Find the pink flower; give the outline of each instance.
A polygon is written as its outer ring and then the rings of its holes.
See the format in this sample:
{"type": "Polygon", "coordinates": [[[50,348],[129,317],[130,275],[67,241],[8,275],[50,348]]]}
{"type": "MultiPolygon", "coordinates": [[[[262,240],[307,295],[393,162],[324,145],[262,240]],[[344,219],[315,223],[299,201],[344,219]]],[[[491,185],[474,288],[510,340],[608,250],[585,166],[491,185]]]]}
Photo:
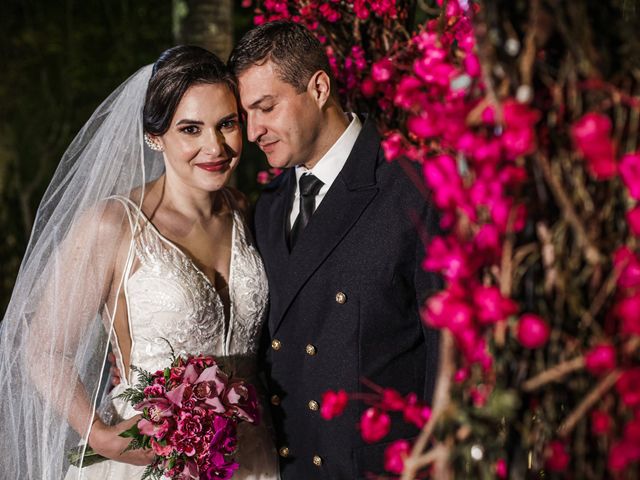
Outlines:
{"type": "Polygon", "coordinates": [[[637,407],[640,403],[640,367],[634,367],[636,368],[631,368],[624,371],[616,382],[616,389],[625,405],[631,408],[637,407]]]}
{"type": "Polygon", "coordinates": [[[423,167],[423,173],[427,184],[433,191],[435,204],[442,209],[449,209],[456,210],[460,208],[464,208],[466,201],[462,179],[459,173],[455,159],[448,155],[441,155],[425,160],[423,167]]]}
{"type": "Polygon", "coordinates": [[[391,425],[391,421],[388,414],[374,407],[369,407],[362,415],[360,421],[361,436],[366,443],[374,443],[380,440],[389,433],[391,425]]]}
{"type": "Polygon", "coordinates": [[[472,325],[473,311],[471,307],[455,296],[451,292],[444,290],[430,297],[427,301],[423,317],[427,323],[435,328],[448,328],[455,334],[461,334],[463,331],[472,329],[472,325]]]}
{"type": "Polygon", "coordinates": [[[553,472],[560,472],[565,471],[569,463],[570,459],[569,455],[566,450],[565,446],[560,440],[553,440],[547,445],[545,453],[546,459],[546,467],[553,472]]]}
{"type": "Polygon", "coordinates": [[[265,185],[270,182],[270,177],[268,172],[266,171],[259,171],[257,175],[257,183],[261,185],[265,185]]]}
{"type": "Polygon", "coordinates": [[[473,301],[476,308],[476,317],[480,323],[485,325],[494,324],[505,319],[511,315],[517,312],[518,308],[517,304],[513,301],[507,298],[503,297],[498,288],[493,286],[486,287],[482,286],[473,289],[473,301]]]}
{"type": "Polygon", "coordinates": [[[506,479],[508,474],[507,464],[505,460],[501,458],[496,461],[496,462],[494,467],[496,475],[499,479],[506,479]]]}
{"type": "Polygon", "coordinates": [[[428,271],[434,271],[441,272],[447,280],[454,281],[468,277],[471,273],[468,259],[456,236],[448,237],[437,237],[428,245],[426,255],[423,264],[423,268],[428,271]]]}
{"type": "Polygon", "coordinates": [[[624,430],[624,436],[625,440],[636,443],[640,447],[640,417],[637,416],[631,420],[625,425],[624,430]]]}
{"type": "Polygon", "coordinates": [[[636,293],[635,295],[621,299],[617,302],[613,309],[615,316],[620,320],[621,328],[621,333],[628,335],[640,335],[640,293],[636,293]]]}
{"type": "Polygon", "coordinates": [[[614,145],[610,137],[611,128],[611,122],[608,116],[598,113],[590,112],[585,115],[571,127],[571,134],[576,147],[584,157],[587,162],[587,168],[592,176],[599,180],[609,179],[616,174],[617,167],[615,159],[614,145]]]}
{"type": "Polygon", "coordinates": [[[379,83],[388,81],[394,73],[394,67],[392,62],[388,58],[384,58],[373,64],[371,73],[373,80],[379,83]]]}
{"type": "Polygon", "coordinates": [[[381,405],[383,409],[394,411],[402,411],[405,406],[405,400],[400,393],[393,389],[389,388],[385,388],[383,391],[381,405]]]}
{"type": "Polygon", "coordinates": [[[403,76],[400,81],[397,87],[394,99],[394,103],[401,108],[408,109],[413,105],[422,103],[421,100],[425,100],[424,95],[421,91],[423,84],[420,80],[413,76],[403,76]]]}
{"type": "Polygon", "coordinates": [[[164,387],[161,385],[153,384],[144,388],[143,392],[146,397],[160,397],[164,395],[165,391],[164,387]]]}
{"type": "Polygon", "coordinates": [[[161,422],[163,418],[173,416],[173,407],[171,402],[167,399],[163,397],[157,398],[149,398],[137,404],[134,408],[139,411],[147,410],[148,417],[154,422],[161,422]]]}
{"type": "Polygon", "coordinates": [[[437,136],[440,132],[440,125],[436,119],[432,118],[425,111],[419,116],[411,116],[407,121],[407,128],[410,133],[421,139],[437,136]]]}
{"type": "Polygon", "coordinates": [[[464,66],[466,73],[472,77],[479,77],[481,73],[481,66],[479,61],[476,55],[470,52],[464,59],[464,66]]]}
{"type": "Polygon", "coordinates": [[[468,368],[461,368],[456,371],[454,375],[454,382],[458,383],[462,383],[463,382],[469,378],[470,372],[468,368]]]}
{"type": "Polygon", "coordinates": [[[619,472],[625,469],[632,462],[640,459],[640,445],[636,443],[628,441],[625,439],[613,443],[609,451],[608,464],[609,469],[613,472],[619,472]]]}
{"type": "Polygon", "coordinates": [[[257,393],[253,385],[237,382],[229,385],[226,390],[223,396],[223,403],[239,418],[251,423],[259,423],[259,410],[258,406],[257,393]]]}
{"type": "Polygon", "coordinates": [[[396,440],[385,449],[384,458],[384,467],[386,471],[396,474],[401,474],[404,468],[404,461],[411,451],[411,444],[406,440],[402,439],[400,440],[396,440]]]}
{"type": "Polygon", "coordinates": [[[167,433],[170,427],[169,423],[166,419],[159,423],[154,423],[143,418],[138,421],[137,425],[140,432],[144,435],[150,436],[155,438],[159,440],[163,438],[167,433]]]}
{"type": "Polygon", "coordinates": [[[618,286],[624,289],[630,289],[640,286],[640,261],[636,255],[626,245],[616,250],[613,255],[613,265],[620,273],[618,280],[618,286]]]}
{"type": "Polygon", "coordinates": [[[501,258],[502,252],[502,248],[500,232],[496,226],[492,224],[485,224],[480,227],[474,238],[474,247],[486,260],[489,264],[497,262],[501,258]]]}
{"type": "Polygon", "coordinates": [[[596,435],[602,435],[606,434],[610,431],[611,427],[611,417],[605,412],[601,410],[595,410],[591,412],[591,424],[592,432],[596,435]]]}
{"type": "Polygon", "coordinates": [[[360,89],[362,93],[365,98],[370,98],[374,96],[376,92],[376,85],[374,81],[370,78],[365,78],[360,85],[360,89]]]}
{"type": "Polygon", "coordinates": [[[401,133],[396,132],[392,132],[381,142],[387,161],[391,162],[403,154],[405,150],[404,143],[404,138],[401,133]]]}
{"type": "Polygon", "coordinates": [[[525,314],[520,317],[518,325],[517,334],[518,340],[525,348],[534,349],[542,347],[548,340],[550,333],[550,329],[546,322],[542,318],[537,315],[531,314],[525,314]]]}
{"type": "Polygon", "coordinates": [[[336,392],[329,390],[323,394],[322,398],[320,411],[321,415],[326,421],[342,414],[348,403],[348,395],[343,389],[336,392]]]}
{"type": "Polygon", "coordinates": [[[170,445],[161,445],[154,439],[156,438],[151,438],[150,442],[152,450],[153,450],[156,455],[164,457],[168,457],[173,451],[173,447],[170,445]]]}
{"type": "Polygon", "coordinates": [[[635,206],[635,207],[626,212],[626,217],[630,232],[635,236],[640,237],[640,206],[635,206]]]}
{"type": "Polygon", "coordinates": [[[640,153],[637,152],[633,153],[627,154],[622,157],[619,168],[622,179],[628,189],[630,196],[636,200],[640,200],[640,153]]]}
{"type": "Polygon", "coordinates": [[[178,431],[186,437],[195,437],[200,433],[202,429],[202,425],[199,417],[183,411],[178,419],[177,424],[178,431]]]}
{"type": "Polygon", "coordinates": [[[616,367],[616,350],[612,345],[606,344],[601,344],[594,347],[585,354],[585,365],[587,370],[593,375],[598,376],[607,373],[616,367]]]}
{"type": "Polygon", "coordinates": [[[418,428],[422,429],[431,417],[431,410],[429,406],[425,405],[418,401],[417,395],[414,393],[408,395],[406,404],[403,412],[405,421],[413,424],[418,428]]]}

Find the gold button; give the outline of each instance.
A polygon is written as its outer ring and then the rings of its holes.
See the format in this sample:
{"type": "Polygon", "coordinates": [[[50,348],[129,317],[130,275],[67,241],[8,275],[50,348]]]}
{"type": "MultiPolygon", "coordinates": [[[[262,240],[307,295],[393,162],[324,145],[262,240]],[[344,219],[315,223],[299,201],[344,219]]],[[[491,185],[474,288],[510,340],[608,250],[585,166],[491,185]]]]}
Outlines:
{"type": "Polygon", "coordinates": [[[322,464],[322,459],[320,456],[316,455],[313,458],[313,464],[316,466],[320,467],[322,464]]]}
{"type": "Polygon", "coordinates": [[[342,304],[346,303],[347,299],[347,297],[345,293],[341,292],[337,292],[335,298],[335,299],[338,304],[342,304]]]}
{"type": "Polygon", "coordinates": [[[281,401],[280,397],[279,396],[274,394],[273,396],[272,394],[270,401],[272,405],[276,406],[280,405],[281,401]]]}
{"type": "Polygon", "coordinates": [[[317,350],[315,346],[311,344],[308,344],[305,348],[306,353],[310,356],[312,356],[316,354],[317,352],[317,350]]]}
{"type": "Polygon", "coordinates": [[[273,350],[280,350],[280,349],[282,345],[280,341],[276,339],[273,339],[271,343],[271,346],[273,350]]]}
{"type": "Polygon", "coordinates": [[[317,401],[313,400],[312,400],[308,402],[308,408],[313,411],[317,411],[319,409],[319,405],[317,401]]]}
{"type": "Polygon", "coordinates": [[[285,446],[279,449],[279,455],[284,458],[288,457],[290,453],[289,448],[285,446]]]}

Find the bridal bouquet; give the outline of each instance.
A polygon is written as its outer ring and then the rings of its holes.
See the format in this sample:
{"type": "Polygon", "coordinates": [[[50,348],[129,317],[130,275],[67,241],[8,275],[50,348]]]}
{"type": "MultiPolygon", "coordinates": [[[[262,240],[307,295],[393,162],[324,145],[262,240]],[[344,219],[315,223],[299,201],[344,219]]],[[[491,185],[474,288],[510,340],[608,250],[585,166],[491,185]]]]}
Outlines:
{"type": "Polygon", "coordinates": [[[120,436],[133,438],[128,449],[151,448],[156,454],[154,462],[147,467],[142,478],[183,480],[192,479],[230,479],[239,465],[233,458],[237,443],[236,425],[243,420],[255,424],[259,418],[257,395],[254,387],[242,381],[235,381],[223,372],[212,356],[198,356],[184,357],[178,356],[173,359],[171,366],[153,373],[131,366],[138,374],[138,384],[127,389],[117,397],[128,401],[143,415],[139,422],[120,436]]]}

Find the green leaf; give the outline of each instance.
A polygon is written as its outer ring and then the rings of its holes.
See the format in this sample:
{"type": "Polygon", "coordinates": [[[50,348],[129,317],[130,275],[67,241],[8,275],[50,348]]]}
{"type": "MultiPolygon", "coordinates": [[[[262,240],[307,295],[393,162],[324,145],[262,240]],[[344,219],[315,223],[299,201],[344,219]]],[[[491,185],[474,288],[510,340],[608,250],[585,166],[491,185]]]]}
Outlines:
{"type": "Polygon", "coordinates": [[[120,437],[127,438],[132,438],[137,439],[143,436],[140,432],[136,422],[136,424],[132,425],[129,429],[124,431],[119,434],[120,437]]]}
{"type": "Polygon", "coordinates": [[[84,467],[99,463],[108,459],[98,454],[92,449],[88,446],[80,445],[82,446],[75,447],[67,451],[67,458],[70,464],[79,468],[81,463],[84,467]],[[82,453],[84,449],[84,457],[82,453]]]}

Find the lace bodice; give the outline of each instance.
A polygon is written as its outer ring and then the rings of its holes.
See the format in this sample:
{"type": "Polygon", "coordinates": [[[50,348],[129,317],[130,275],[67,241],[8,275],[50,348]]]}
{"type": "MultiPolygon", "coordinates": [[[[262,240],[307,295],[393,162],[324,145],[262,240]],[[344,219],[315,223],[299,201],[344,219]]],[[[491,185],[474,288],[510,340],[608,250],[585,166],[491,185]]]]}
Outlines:
{"type": "MultiPolygon", "coordinates": [[[[228,284],[230,303],[230,314],[227,322],[222,301],[214,286],[188,255],[163,235],[143,213],[127,197],[113,197],[125,206],[131,223],[135,247],[127,263],[123,288],[127,304],[131,341],[130,364],[152,371],[166,367],[170,358],[169,341],[177,354],[209,354],[224,359],[246,359],[243,366],[254,361],[268,296],[267,279],[261,259],[247,238],[246,227],[240,212],[233,210],[232,246],[228,284]]],[[[230,365],[234,370],[241,365],[230,365]]]]}

